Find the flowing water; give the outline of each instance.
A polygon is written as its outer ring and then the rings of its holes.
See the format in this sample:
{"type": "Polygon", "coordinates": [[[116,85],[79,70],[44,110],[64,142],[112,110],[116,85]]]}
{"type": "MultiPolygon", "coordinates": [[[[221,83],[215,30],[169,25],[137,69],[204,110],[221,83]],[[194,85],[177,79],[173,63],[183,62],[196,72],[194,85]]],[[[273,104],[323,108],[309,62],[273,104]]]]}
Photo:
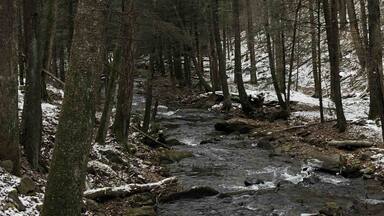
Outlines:
{"type": "Polygon", "coordinates": [[[159,215],[166,216],[221,215],[225,216],[240,215],[299,215],[303,216],[314,215],[326,206],[333,208],[343,207],[345,215],[384,215],[384,195],[381,184],[373,180],[353,179],[347,179],[343,177],[314,172],[310,163],[306,163],[294,158],[281,156],[272,158],[269,151],[257,147],[256,141],[251,139],[246,135],[223,135],[214,130],[214,124],[224,118],[221,114],[199,109],[183,109],[176,112],[168,112],[160,113],[159,120],[160,124],[167,129],[165,133],[168,137],[177,139],[187,145],[175,147],[179,150],[192,152],[194,157],[185,159],[177,163],[170,164],[169,168],[172,175],[177,176],[182,186],[188,188],[199,186],[209,186],[223,193],[245,191],[241,193],[235,193],[231,196],[222,197],[216,196],[199,199],[179,200],[169,203],[161,204],[158,209],[159,215]],[[260,184],[247,187],[243,184],[246,179],[262,179],[260,184]],[[318,181],[310,183],[304,180],[311,176],[317,176],[318,181]],[[212,140],[205,144],[199,144],[205,140],[212,140]]]}

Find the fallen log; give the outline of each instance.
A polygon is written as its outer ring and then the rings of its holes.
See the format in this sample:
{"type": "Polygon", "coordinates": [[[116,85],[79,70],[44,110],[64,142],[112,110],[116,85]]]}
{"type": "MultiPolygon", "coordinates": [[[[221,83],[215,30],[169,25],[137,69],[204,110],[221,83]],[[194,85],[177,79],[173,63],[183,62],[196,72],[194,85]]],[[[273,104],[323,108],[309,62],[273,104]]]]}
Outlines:
{"type": "Polygon", "coordinates": [[[177,182],[177,178],[176,177],[172,177],[159,181],[159,182],[144,184],[129,184],[117,187],[107,187],[88,190],[84,192],[83,196],[88,199],[97,200],[103,200],[117,198],[121,198],[129,196],[135,194],[139,193],[148,192],[168,187],[177,182]]]}
{"type": "Polygon", "coordinates": [[[333,141],[326,142],[328,146],[333,146],[340,149],[346,149],[351,150],[359,148],[368,148],[373,146],[375,145],[371,142],[359,140],[349,140],[337,141],[333,140],[333,141]]]}

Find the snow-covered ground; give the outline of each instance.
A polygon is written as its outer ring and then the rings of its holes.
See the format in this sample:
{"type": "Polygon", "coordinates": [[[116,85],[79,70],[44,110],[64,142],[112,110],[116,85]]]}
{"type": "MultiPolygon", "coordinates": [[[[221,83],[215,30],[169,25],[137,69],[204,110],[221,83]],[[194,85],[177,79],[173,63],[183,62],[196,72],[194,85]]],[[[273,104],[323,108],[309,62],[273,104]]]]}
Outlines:
{"type": "MultiPolygon", "coordinates": [[[[341,45],[343,56],[340,69],[340,74],[342,82],[343,107],[347,121],[352,122],[365,122],[363,128],[367,136],[380,139],[381,133],[381,128],[376,121],[368,120],[369,102],[366,75],[360,71],[357,58],[353,50],[349,34],[345,33],[341,35],[341,45]]],[[[301,54],[299,62],[295,61],[293,73],[293,82],[291,94],[291,101],[314,107],[310,110],[298,111],[292,113],[292,118],[300,117],[312,120],[320,119],[320,113],[316,110],[320,107],[318,99],[312,97],[314,86],[314,82],[312,70],[312,65],[310,49],[305,49],[305,53],[301,54]],[[296,64],[302,65],[297,69],[296,64]]],[[[272,84],[268,58],[265,47],[257,45],[258,44],[263,44],[263,36],[257,36],[256,48],[257,75],[259,80],[257,85],[250,84],[250,61],[247,57],[248,51],[246,37],[246,33],[242,31],[242,42],[241,46],[243,59],[242,60],[243,78],[246,90],[249,95],[256,96],[260,94],[264,95],[266,101],[277,101],[277,97],[272,84]]],[[[328,56],[325,41],[322,42],[323,49],[322,54],[322,83],[324,96],[323,103],[325,110],[325,119],[336,119],[335,107],[333,102],[329,97],[329,89],[330,83],[328,56]]],[[[237,88],[235,83],[233,70],[234,66],[234,56],[230,54],[230,59],[227,60],[227,69],[229,89],[232,94],[237,94],[237,88]]],[[[300,46],[309,47],[310,39],[308,38],[300,46]]]]}
{"type": "MultiPolygon", "coordinates": [[[[86,183],[86,189],[93,189],[111,186],[123,185],[134,182],[156,182],[160,180],[157,175],[159,167],[155,166],[150,162],[127,154],[123,146],[117,144],[113,137],[107,136],[106,145],[94,143],[91,152],[90,160],[88,164],[88,172],[86,183]]],[[[32,178],[38,188],[35,192],[24,195],[17,192],[22,178],[17,177],[10,174],[0,167],[0,216],[36,216],[40,215],[39,210],[41,208],[44,196],[45,175],[36,174],[35,172],[30,170],[27,165],[24,175],[32,178]],[[19,199],[22,207],[17,204],[19,199]]],[[[43,129],[42,160],[49,161],[52,155],[55,134],[60,112],[60,106],[65,92],[48,84],[47,88],[49,93],[53,95],[52,99],[52,103],[42,103],[43,129]]],[[[19,111],[19,117],[21,118],[24,101],[24,96],[22,88],[19,91],[19,101],[18,105],[19,111]]],[[[138,134],[132,134],[133,146],[136,142],[133,140],[138,134]]]]}
{"type": "Polygon", "coordinates": [[[19,195],[19,199],[25,208],[26,209],[22,211],[18,210],[14,204],[16,202],[10,198],[8,194],[12,191],[16,190],[16,188],[20,183],[20,178],[15,176],[11,175],[7,172],[4,169],[0,168],[0,216],[35,216],[39,215],[38,206],[42,204],[43,197],[43,193],[36,193],[33,195],[19,195]]]}

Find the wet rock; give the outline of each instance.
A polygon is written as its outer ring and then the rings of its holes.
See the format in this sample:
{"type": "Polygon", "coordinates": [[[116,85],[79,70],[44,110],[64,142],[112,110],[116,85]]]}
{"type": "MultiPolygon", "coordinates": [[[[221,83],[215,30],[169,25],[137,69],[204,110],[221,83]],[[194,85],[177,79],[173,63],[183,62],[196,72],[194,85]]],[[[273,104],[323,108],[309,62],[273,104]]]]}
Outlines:
{"type": "Polygon", "coordinates": [[[200,145],[203,145],[212,143],[216,143],[220,141],[220,139],[216,138],[212,138],[210,139],[204,140],[200,142],[200,145]]]}
{"type": "Polygon", "coordinates": [[[351,165],[353,166],[347,165],[349,166],[343,167],[342,171],[341,169],[341,174],[343,177],[350,178],[358,178],[362,176],[363,176],[363,174],[360,169],[359,166],[351,165]]]}
{"type": "Polygon", "coordinates": [[[276,137],[272,136],[273,135],[270,135],[262,137],[257,140],[257,146],[260,148],[269,150],[274,149],[277,144],[277,140],[276,137]]]}
{"type": "Polygon", "coordinates": [[[101,151],[101,153],[111,162],[113,162],[119,164],[125,164],[125,162],[121,157],[121,156],[118,152],[108,149],[109,150],[101,151]]]}
{"type": "Polygon", "coordinates": [[[365,175],[370,175],[374,174],[375,170],[376,170],[374,166],[371,166],[367,167],[359,171],[365,175]]]}
{"type": "Polygon", "coordinates": [[[303,184],[311,184],[309,185],[315,184],[320,182],[320,178],[316,175],[311,175],[303,179],[303,184]]]}
{"type": "Polygon", "coordinates": [[[113,176],[117,176],[118,174],[108,165],[98,161],[94,160],[88,162],[87,169],[88,173],[94,174],[95,175],[99,174],[100,175],[113,176]]]}
{"type": "Polygon", "coordinates": [[[13,171],[14,166],[13,162],[9,160],[4,160],[6,161],[1,161],[0,163],[0,167],[4,168],[4,170],[10,173],[13,171]]]}
{"type": "Polygon", "coordinates": [[[226,133],[226,134],[230,134],[234,132],[238,132],[241,134],[245,134],[251,132],[251,130],[255,129],[257,126],[256,122],[254,122],[254,120],[238,118],[234,118],[226,121],[216,123],[215,126],[215,130],[226,133]]]}
{"type": "Polygon", "coordinates": [[[30,194],[36,192],[37,188],[34,182],[31,178],[27,177],[22,177],[20,183],[17,188],[18,192],[25,195],[30,194]]]}
{"type": "Polygon", "coordinates": [[[99,205],[96,201],[89,199],[85,199],[85,208],[92,211],[96,211],[99,210],[100,206],[99,205]]]}
{"type": "Polygon", "coordinates": [[[216,190],[210,187],[194,187],[194,188],[184,191],[180,192],[172,193],[162,198],[161,197],[161,202],[171,202],[176,200],[187,199],[200,199],[205,197],[214,196],[215,196],[220,193],[216,190]]]}
{"type": "Polygon", "coordinates": [[[125,151],[129,153],[131,155],[135,155],[137,153],[138,149],[138,147],[134,144],[130,144],[132,143],[124,145],[124,147],[125,151]]]}
{"type": "Polygon", "coordinates": [[[161,144],[159,143],[165,143],[160,141],[158,143],[156,140],[146,137],[145,137],[140,141],[144,144],[152,148],[157,148],[161,147],[161,144]]]}
{"type": "Polygon", "coordinates": [[[364,152],[360,155],[360,159],[364,161],[368,161],[372,159],[370,158],[375,154],[373,152],[367,151],[368,152],[364,152]]]}
{"type": "Polygon", "coordinates": [[[324,208],[319,211],[319,213],[324,215],[327,216],[337,216],[344,215],[343,212],[342,208],[336,203],[332,202],[327,202],[329,203],[326,203],[324,208]]]}
{"type": "Polygon", "coordinates": [[[157,108],[157,112],[160,113],[164,113],[168,112],[169,108],[168,107],[163,105],[159,105],[157,108]]]}
{"type": "Polygon", "coordinates": [[[142,193],[133,195],[128,199],[132,206],[135,207],[149,206],[154,205],[154,198],[152,194],[153,193],[145,192],[147,193],[142,193]]]}
{"type": "Polygon", "coordinates": [[[314,167],[319,171],[331,174],[335,174],[339,173],[342,166],[341,156],[339,154],[327,155],[322,155],[320,154],[314,157],[321,162],[314,167]]]}
{"type": "Polygon", "coordinates": [[[181,160],[186,158],[193,157],[193,154],[190,152],[185,151],[169,150],[164,150],[159,153],[159,158],[162,163],[172,163],[181,161],[181,160]]]}
{"type": "Polygon", "coordinates": [[[276,185],[276,189],[277,189],[288,187],[296,185],[290,181],[286,180],[283,180],[279,181],[276,185]]]}
{"type": "Polygon", "coordinates": [[[124,214],[127,216],[156,216],[156,213],[153,207],[149,206],[143,206],[145,207],[135,208],[131,208],[127,209],[126,213],[124,214]]]}
{"type": "Polygon", "coordinates": [[[244,181],[244,185],[248,187],[249,186],[263,184],[265,183],[265,181],[261,179],[247,179],[244,181]]]}
{"type": "Polygon", "coordinates": [[[26,208],[19,198],[17,190],[13,190],[9,192],[8,197],[19,211],[25,211],[26,209],[26,208]]]}
{"type": "Polygon", "coordinates": [[[287,120],[289,117],[289,113],[288,111],[280,110],[282,111],[278,111],[270,113],[269,113],[267,117],[270,122],[273,122],[279,120],[287,120]]]}
{"type": "Polygon", "coordinates": [[[168,139],[170,140],[165,140],[165,144],[169,145],[170,146],[176,146],[185,145],[185,144],[176,139],[168,139]]]}

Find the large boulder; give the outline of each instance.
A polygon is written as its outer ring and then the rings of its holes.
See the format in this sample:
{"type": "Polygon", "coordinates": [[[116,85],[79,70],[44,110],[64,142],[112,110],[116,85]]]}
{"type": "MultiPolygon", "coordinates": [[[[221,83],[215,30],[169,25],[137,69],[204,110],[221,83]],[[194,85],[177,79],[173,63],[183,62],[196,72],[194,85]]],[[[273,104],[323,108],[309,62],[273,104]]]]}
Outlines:
{"type": "Polygon", "coordinates": [[[327,155],[323,154],[319,154],[315,156],[314,155],[314,160],[310,160],[310,161],[316,170],[327,173],[332,174],[336,174],[340,172],[342,167],[342,162],[341,155],[339,154],[331,154],[327,155]]]}
{"type": "Polygon", "coordinates": [[[238,132],[242,134],[245,134],[250,132],[254,129],[258,127],[258,126],[257,122],[251,119],[235,118],[225,121],[219,122],[215,124],[215,129],[218,131],[223,132],[227,134],[230,134],[234,132],[238,132]]]}

